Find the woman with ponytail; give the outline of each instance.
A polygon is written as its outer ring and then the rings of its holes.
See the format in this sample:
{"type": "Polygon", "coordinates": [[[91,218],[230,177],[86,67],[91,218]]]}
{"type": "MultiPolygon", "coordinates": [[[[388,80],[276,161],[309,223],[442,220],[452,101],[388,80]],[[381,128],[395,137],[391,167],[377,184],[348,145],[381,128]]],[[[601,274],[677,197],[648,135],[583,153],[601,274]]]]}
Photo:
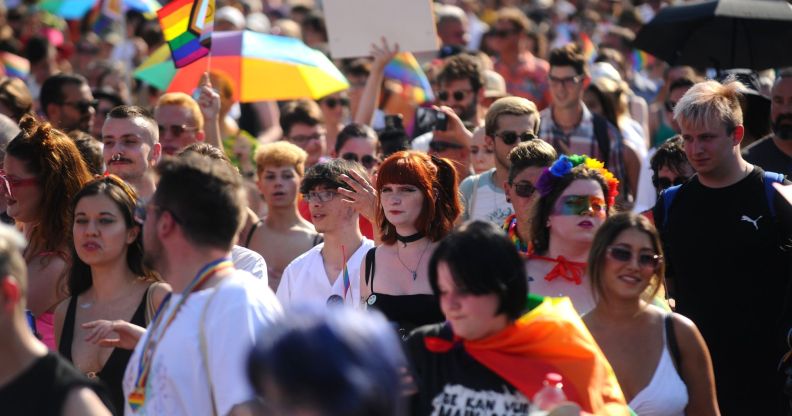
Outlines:
{"type": "Polygon", "coordinates": [[[445,320],[428,280],[428,262],[437,243],[451,231],[461,211],[456,171],[450,161],[414,151],[403,151],[392,154],[380,166],[376,182],[377,199],[376,220],[383,244],[369,251],[361,269],[361,299],[367,307],[375,308],[383,312],[390,321],[394,322],[403,336],[415,327],[445,320]]]}
{"type": "Polygon", "coordinates": [[[27,294],[27,306],[36,319],[36,328],[44,343],[51,349],[55,347],[53,331],[53,311],[56,305],[67,296],[65,278],[71,263],[68,247],[71,239],[71,200],[92,177],[75,144],[69,137],[46,122],[40,122],[32,116],[24,116],[20,122],[21,132],[8,144],[0,178],[3,182],[0,188],[6,195],[8,202],[7,212],[21,229],[28,241],[24,255],[29,273],[29,286],[27,294]]]}

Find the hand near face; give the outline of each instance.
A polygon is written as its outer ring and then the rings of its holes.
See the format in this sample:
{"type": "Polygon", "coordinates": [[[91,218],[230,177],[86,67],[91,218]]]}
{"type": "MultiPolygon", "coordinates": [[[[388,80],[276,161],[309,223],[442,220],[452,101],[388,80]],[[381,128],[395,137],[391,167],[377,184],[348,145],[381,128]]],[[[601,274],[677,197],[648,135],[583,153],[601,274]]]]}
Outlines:
{"type": "Polygon", "coordinates": [[[341,180],[352,188],[352,191],[342,188],[338,188],[338,192],[344,197],[343,201],[351,205],[357,212],[368,220],[373,223],[375,220],[376,205],[377,197],[376,191],[368,180],[353,171],[349,171],[350,176],[345,175],[341,175],[341,180]]]}
{"type": "Polygon", "coordinates": [[[196,100],[198,103],[204,118],[208,120],[215,120],[218,118],[221,104],[220,96],[212,87],[209,74],[210,73],[206,72],[202,75],[197,91],[198,91],[198,96],[196,100]]]}

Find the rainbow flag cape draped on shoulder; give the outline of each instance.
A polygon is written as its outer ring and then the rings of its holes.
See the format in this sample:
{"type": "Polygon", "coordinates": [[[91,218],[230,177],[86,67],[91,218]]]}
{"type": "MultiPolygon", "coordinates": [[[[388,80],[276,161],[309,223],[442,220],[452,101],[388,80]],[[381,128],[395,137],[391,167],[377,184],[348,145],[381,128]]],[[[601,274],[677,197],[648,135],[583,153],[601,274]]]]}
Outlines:
{"type": "Polygon", "coordinates": [[[409,52],[400,52],[388,63],[384,69],[384,74],[386,78],[397,80],[401,83],[407,93],[415,103],[420,104],[425,102],[434,100],[431,86],[425,74],[413,54],[409,52]]]}
{"type": "Polygon", "coordinates": [[[181,68],[209,54],[211,46],[211,35],[213,28],[215,5],[214,0],[175,0],[160,9],[157,13],[163,32],[164,37],[170,47],[175,67],[181,68]]]}
{"type": "MultiPolygon", "coordinates": [[[[487,338],[474,341],[462,341],[466,352],[479,362],[503,378],[521,392],[530,400],[541,387],[547,373],[554,372],[563,376],[563,390],[568,399],[580,405],[583,411],[599,415],[627,415],[631,414],[613,371],[606,359],[568,298],[548,298],[530,299],[536,306],[504,330],[487,338]]],[[[441,344],[449,341],[427,337],[424,342],[430,351],[439,351],[445,349],[441,344]]]]}

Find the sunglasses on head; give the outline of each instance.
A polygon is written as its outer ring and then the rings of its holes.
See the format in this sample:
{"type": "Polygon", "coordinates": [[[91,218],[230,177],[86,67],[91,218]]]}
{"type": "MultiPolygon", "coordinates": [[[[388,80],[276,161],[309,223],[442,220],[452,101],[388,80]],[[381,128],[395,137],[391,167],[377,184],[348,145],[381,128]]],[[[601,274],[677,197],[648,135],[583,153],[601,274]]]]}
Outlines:
{"type": "Polygon", "coordinates": [[[343,107],[348,107],[350,103],[349,99],[345,98],[327,98],[322,100],[323,103],[327,105],[330,109],[334,109],[335,108],[339,105],[343,107]]]}
{"type": "Polygon", "coordinates": [[[674,113],[673,112],[677,103],[675,102],[670,100],[666,100],[664,103],[665,110],[670,113],[674,113]]]}
{"type": "Polygon", "coordinates": [[[529,198],[535,193],[536,189],[532,183],[528,182],[520,182],[513,185],[514,189],[516,195],[523,198],[529,198]]]}
{"type": "Polygon", "coordinates": [[[458,90],[452,92],[446,91],[442,91],[438,92],[437,97],[439,101],[448,101],[452,96],[455,101],[463,101],[469,92],[473,92],[470,90],[458,90]]]}
{"type": "Polygon", "coordinates": [[[429,148],[432,152],[440,153],[444,152],[450,149],[462,149],[464,146],[454,143],[434,140],[429,143],[429,148]]]}
{"type": "Polygon", "coordinates": [[[653,180],[653,184],[658,191],[667,189],[672,186],[682,185],[688,182],[688,179],[682,176],[680,176],[672,181],[669,179],[664,177],[660,177],[653,180]]]}
{"type": "Polygon", "coordinates": [[[64,102],[60,105],[70,106],[75,109],[82,113],[86,113],[92,108],[96,108],[98,105],[98,100],[82,100],[84,101],[70,102],[64,102]]]}
{"type": "Polygon", "coordinates": [[[378,159],[371,155],[364,155],[359,158],[357,154],[349,152],[342,154],[341,158],[345,160],[351,161],[358,162],[362,165],[367,169],[370,169],[378,163],[378,159]]]}
{"type": "Polygon", "coordinates": [[[193,131],[197,130],[197,127],[190,126],[184,125],[158,125],[159,136],[164,136],[165,132],[169,131],[173,137],[179,137],[188,131],[193,131]]]}
{"type": "Polygon", "coordinates": [[[504,131],[495,134],[496,137],[500,137],[505,145],[512,145],[516,143],[519,137],[519,142],[526,142],[532,140],[537,139],[537,136],[532,132],[523,132],[518,135],[515,131],[504,131]]]}
{"type": "MultiPolygon", "coordinates": [[[[655,270],[662,261],[662,256],[654,253],[637,253],[637,263],[640,268],[655,270]]],[[[628,263],[632,261],[634,253],[629,248],[618,246],[612,246],[607,249],[608,254],[611,259],[619,262],[628,263]]]]}

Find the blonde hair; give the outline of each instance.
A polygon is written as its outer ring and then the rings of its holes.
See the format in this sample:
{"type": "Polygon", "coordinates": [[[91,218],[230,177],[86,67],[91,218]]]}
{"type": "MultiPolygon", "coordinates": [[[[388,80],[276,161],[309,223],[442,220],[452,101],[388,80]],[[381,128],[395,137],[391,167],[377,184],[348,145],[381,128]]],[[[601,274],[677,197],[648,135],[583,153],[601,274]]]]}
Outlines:
{"type": "Polygon", "coordinates": [[[485,130],[487,136],[493,137],[498,129],[498,118],[503,115],[508,115],[521,116],[525,115],[529,116],[536,115],[536,122],[534,126],[534,133],[538,133],[540,121],[540,115],[536,104],[529,100],[519,97],[510,96],[499,99],[492,104],[488,110],[485,117],[485,130]]]}
{"type": "Polygon", "coordinates": [[[711,127],[711,123],[718,121],[724,125],[729,133],[737,126],[743,124],[743,114],[740,102],[743,98],[742,93],[747,89],[741,82],[729,78],[724,84],[711,80],[698,83],[690,88],[679,101],[674,110],[674,118],[680,125],[695,128],[704,128],[711,127]]]}
{"type": "Polygon", "coordinates": [[[301,148],[287,141],[279,141],[271,143],[265,144],[259,147],[255,155],[255,162],[257,166],[257,174],[261,175],[266,166],[293,166],[295,170],[300,177],[304,176],[305,164],[307,157],[307,153],[301,148]]]}
{"type": "Polygon", "coordinates": [[[171,105],[186,108],[191,114],[198,130],[203,132],[204,126],[204,119],[198,104],[193,98],[186,94],[181,92],[172,92],[161,95],[156,105],[156,108],[168,105],[171,105]]]}

